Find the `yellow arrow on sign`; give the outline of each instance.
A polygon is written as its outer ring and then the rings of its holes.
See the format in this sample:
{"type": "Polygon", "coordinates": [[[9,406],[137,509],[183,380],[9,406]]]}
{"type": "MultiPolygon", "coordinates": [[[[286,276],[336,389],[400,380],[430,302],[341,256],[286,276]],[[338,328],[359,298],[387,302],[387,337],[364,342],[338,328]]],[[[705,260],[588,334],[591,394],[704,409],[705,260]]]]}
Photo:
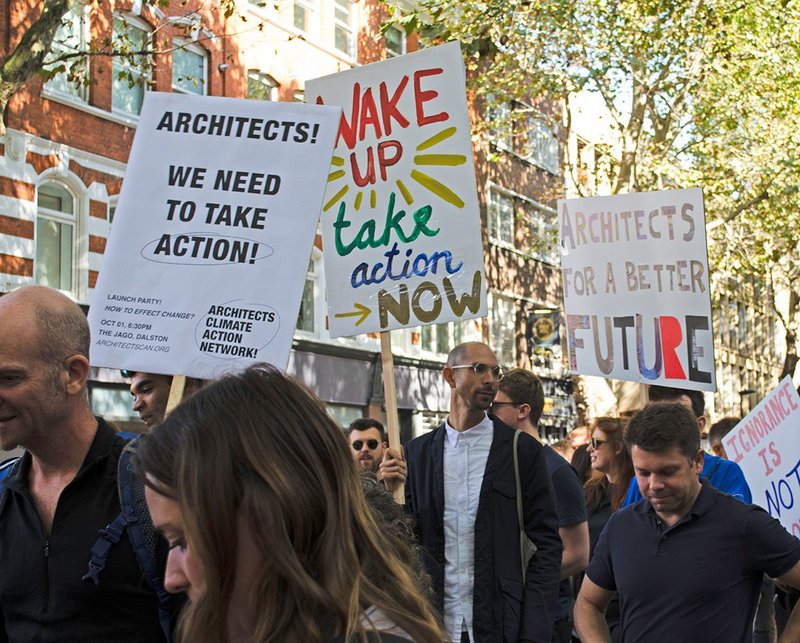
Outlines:
{"type": "Polygon", "coordinates": [[[357,317],[361,317],[355,322],[355,326],[358,326],[363,323],[370,314],[371,313],[371,309],[359,303],[355,303],[354,305],[356,309],[355,311],[343,313],[338,313],[334,315],[336,318],[357,317]]]}

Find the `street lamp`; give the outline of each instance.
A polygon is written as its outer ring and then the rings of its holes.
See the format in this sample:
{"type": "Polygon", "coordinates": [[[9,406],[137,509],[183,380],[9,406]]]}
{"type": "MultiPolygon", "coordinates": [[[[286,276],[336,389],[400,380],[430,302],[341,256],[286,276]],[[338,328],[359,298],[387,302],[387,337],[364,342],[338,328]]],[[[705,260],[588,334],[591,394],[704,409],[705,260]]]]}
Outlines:
{"type": "Polygon", "coordinates": [[[744,418],[745,415],[743,409],[743,405],[744,397],[754,394],[758,391],[752,388],[747,388],[739,391],[738,393],[740,397],[740,418],[744,418]]]}

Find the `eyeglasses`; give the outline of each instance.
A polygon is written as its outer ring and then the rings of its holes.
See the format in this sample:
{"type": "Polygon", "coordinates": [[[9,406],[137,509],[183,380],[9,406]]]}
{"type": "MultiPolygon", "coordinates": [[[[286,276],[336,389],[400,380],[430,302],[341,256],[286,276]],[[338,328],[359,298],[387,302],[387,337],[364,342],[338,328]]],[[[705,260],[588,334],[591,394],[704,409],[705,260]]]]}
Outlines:
{"type": "Polygon", "coordinates": [[[602,440],[592,437],[590,441],[591,446],[593,450],[596,450],[600,448],[600,447],[608,442],[607,440],[602,440]]]}
{"type": "Polygon", "coordinates": [[[367,440],[356,440],[351,444],[352,448],[356,451],[360,451],[365,443],[369,450],[374,450],[379,446],[379,441],[375,439],[371,439],[367,440]]]}
{"type": "Polygon", "coordinates": [[[452,369],[463,369],[467,368],[471,369],[479,376],[483,376],[490,372],[494,380],[501,381],[504,375],[503,369],[499,366],[490,366],[480,362],[466,365],[461,365],[451,366],[452,369]]]}

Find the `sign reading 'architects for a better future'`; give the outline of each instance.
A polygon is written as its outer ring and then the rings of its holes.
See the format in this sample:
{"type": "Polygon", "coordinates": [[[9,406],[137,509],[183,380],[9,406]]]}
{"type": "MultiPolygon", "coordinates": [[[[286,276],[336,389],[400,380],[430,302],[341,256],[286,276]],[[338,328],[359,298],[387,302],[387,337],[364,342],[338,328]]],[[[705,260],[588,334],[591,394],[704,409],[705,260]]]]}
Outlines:
{"type": "Polygon", "coordinates": [[[210,378],[257,361],[268,361],[286,367],[340,113],[338,108],[147,92],[89,316],[92,333],[91,358],[93,365],[210,378]]]}
{"type": "Polygon", "coordinates": [[[344,107],[321,219],[330,329],[333,337],[474,318],[487,314],[479,215],[465,89],[465,72],[458,43],[452,43],[306,82],[307,101],[344,107]]]}
{"type": "Polygon", "coordinates": [[[562,279],[570,370],[576,373],[698,390],[715,390],[713,342],[703,195],[701,189],[688,189],[558,201],[559,232],[562,257],[562,279]]]}

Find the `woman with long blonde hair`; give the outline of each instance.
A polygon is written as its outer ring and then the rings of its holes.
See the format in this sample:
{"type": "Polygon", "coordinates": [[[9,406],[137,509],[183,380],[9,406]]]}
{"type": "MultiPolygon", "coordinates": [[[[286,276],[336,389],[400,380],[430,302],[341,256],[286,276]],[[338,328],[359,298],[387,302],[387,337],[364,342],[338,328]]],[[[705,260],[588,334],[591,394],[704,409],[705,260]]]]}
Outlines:
{"type": "Polygon", "coordinates": [[[379,526],[366,504],[358,471],[342,429],[328,416],[322,403],[299,384],[270,365],[258,365],[210,384],[186,400],[143,440],[136,457],[136,466],[146,483],[146,494],[155,527],[165,535],[171,547],[164,583],[169,591],[185,591],[190,599],[178,625],[179,640],[185,643],[200,641],[233,641],[317,643],[334,639],[352,641],[408,639],[432,643],[444,640],[436,617],[418,588],[424,585],[408,543],[379,526]]]}

